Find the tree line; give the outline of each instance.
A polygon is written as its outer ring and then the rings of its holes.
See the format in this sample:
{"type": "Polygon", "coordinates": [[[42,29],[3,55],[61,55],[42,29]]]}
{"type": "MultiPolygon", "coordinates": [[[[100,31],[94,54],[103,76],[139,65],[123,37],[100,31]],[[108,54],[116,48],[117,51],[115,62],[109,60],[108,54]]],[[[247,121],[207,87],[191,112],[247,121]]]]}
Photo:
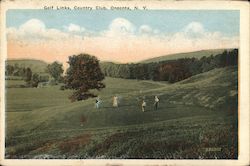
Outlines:
{"type": "MultiPolygon", "coordinates": [[[[64,84],[61,88],[61,90],[68,89],[74,90],[73,94],[69,97],[72,102],[75,101],[84,100],[91,97],[95,97],[97,96],[89,91],[92,89],[102,90],[106,85],[102,82],[106,76],[119,78],[147,80],[164,81],[168,81],[172,83],[185,79],[191,76],[217,68],[236,65],[238,64],[238,48],[231,51],[225,51],[221,54],[205,57],[205,56],[200,59],[194,58],[183,58],[175,60],[170,60],[158,62],[144,63],[117,64],[110,62],[102,63],[100,64],[98,59],[94,56],[86,54],[82,54],[70,56],[68,62],[69,66],[63,79],[62,75],[63,71],[62,64],[55,62],[47,66],[46,72],[50,74],[56,82],[64,82],[64,84]]],[[[32,73],[31,68],[17,68],[16,66],[6,65],[6,76],[10,75],[21,76],[26,82],[29,87],[36,87],[40,81],[38,73],[32,73]]]]}
{"type": "Polygon", "coordinates": [[[37,87],[40,81],[41,82],[46,82],[51,81],[51,76],[53,79],[52,83],[53,82],[63,82],[63,76],[62,78],[63,69],[63,65],[60,63],[55,61],[54,63],[48,64],[46,69],[44,72],[48,74],[40,73],[34,73],[30,67],[21,67],[17,64],[12,65],[8,64],[6,64],[5,75],[7,80],[8,79],[14,79],[12,78],[7,76],[15,76],[25,81],[27,87],[37,87]]]}
{"type": "Polygon", "coordinates": [[[201,59],[194,58],[184,58],[173,60],[168,60],[159,62],[143,63],[139,63],[117,64],[110,62],[101,63],[101,68],[105,76],[118,78],[133,79],[146,80],[163,81],[167,81],[171,83],[177,82],[185,79],[194,75],[208,71],[217,68],[236,65],[238,64],[238,49],[234,49],[230,51],[225,51],[221,54],[216,55],[212,55],[208,57],[203,56],[201,59]]]}

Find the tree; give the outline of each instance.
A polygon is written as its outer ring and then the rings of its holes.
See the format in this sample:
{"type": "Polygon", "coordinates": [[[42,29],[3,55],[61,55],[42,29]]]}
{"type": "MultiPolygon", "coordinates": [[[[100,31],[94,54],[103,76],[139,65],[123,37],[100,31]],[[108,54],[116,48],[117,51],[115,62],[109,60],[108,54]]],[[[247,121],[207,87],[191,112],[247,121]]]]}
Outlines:
{"type": "Polygon", "coordinates": [[[47,68],[48,73],[56,80],[54,81],[59,81],[59,79],[60,79],[63,72],[63,65],[59,63],[56,61],[54,62],[53,63],[48,65],[47,68]]]}
{"type": "Polygon", "coordinates": [[[32,87],[37,87],[39,82],[39,76],[36,72],[34,75],[33,73],[32,80],[32,87]]]}
{"type": "Polygon", "coordinates": [[[13,75],[14,69],[14,67],[8,64],[6,66],[5,74],[8,76],[13,75]]]}
{"type": "Polygon", "coordinates": [[[69,62],[68,60],[69,67],[67,70],[65,78],[66,87],[75,90],[75,91],[72,96],[70,96],[71,101],[82,100],[84,100],[90,97],[95,97],[97,96],[89,92],[89,90],[94,89],[100,90],[106,86],[101,82],[104,78],[104,74],[102,72],[99,64],[99,60],[94,56],[93,56],[86,54],[80,54],[78,55],[74,55],[69,57],[69,62]]]}
{"type": "Polygon", "coordinates": [[[123,78],[128,79],[130,78],[130,72],[128,64],[121,64],[123,65],[119,65],[118,71],[119,75],[119,78],[123,78]]]}
{"type": "Polygon", "coordinates": [[[27,85],[30,85],[31,84],[32,76],[32,72],[30,68],[28,67],[26,70],[25,83],[26,81],[27,85]]]}

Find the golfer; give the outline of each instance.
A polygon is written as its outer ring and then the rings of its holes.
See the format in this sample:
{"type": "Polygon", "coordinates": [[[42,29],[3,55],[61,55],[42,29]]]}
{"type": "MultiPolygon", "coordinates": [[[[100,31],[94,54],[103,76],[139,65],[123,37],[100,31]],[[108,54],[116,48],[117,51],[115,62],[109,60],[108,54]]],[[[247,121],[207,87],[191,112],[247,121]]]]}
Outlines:
{"type": "Polygon", "coordinates": [[[95,101],[95,108],[98,109],[99,109],[100,105],[101,102],[99,96],[95,101]]]}
{"type": "Polygon", "coordinates": [[[144,99],[142,102],[142,112],[145,112],[146,103],[144,99]]]}
{"type": "Polygon", "coordinates": [[[159,103],[159,99],[158,96],[155,96],[155,103],[154,101],[155,110],[159,109],[158,108],[159,103]]]}
{"type": "Polygon", "coordinates": [[[119,97],[115,96],[113,98],[113,107],[118,107],[118,98],[119,97]]]}

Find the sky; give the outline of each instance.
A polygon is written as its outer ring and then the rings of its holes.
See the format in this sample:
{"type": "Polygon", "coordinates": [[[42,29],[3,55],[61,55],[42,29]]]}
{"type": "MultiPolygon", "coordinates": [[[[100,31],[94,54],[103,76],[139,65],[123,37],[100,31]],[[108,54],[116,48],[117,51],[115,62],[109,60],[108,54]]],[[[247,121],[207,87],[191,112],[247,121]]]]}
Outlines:
{"type": "Polygon", "coordinates": [[[22,10],[8,10],[6,22],[7,34],[8,58],[12,59],[21,58],[39,59],[49,62],[57,60],[65,64],[69,56],[81,53],[87,53],[95,56],[102,61],[111,61],[125,63],[130,62],[134,62],[158,56],[176,53],[208,49],[231,48],[239,47],[239,11],[233,10],[141,10],[135,11],[119,10],[97,10],[89,11],[85,10],[77,11],[73,10],[69,11],[65,10],[22,10]]]}

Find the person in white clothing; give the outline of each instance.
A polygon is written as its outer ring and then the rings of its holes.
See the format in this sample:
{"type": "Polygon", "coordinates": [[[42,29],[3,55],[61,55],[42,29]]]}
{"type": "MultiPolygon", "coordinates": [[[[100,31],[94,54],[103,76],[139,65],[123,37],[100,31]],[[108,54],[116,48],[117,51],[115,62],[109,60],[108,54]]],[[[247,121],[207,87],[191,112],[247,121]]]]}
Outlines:
{"type": "Polygon", "coordinates": [[[95,101],[95,108],[99,109],[100,105],[101,102],[99,96],[95,101]]]}
{"type": "Polygon", "coordinates": [[[159,109],[158,108],[159,103],[159,99],[158,96],[155,96],[155,103],[154,101],[155,110],[159,109]]]}
{"type": "Polygon", "coordinates": [[[113,98],[113,107],[118,107],[118,98],[119,97],[115,96],[113,98]]]}
{"type": "Polygon", "coordinates": [[[142,102],[142,112],[145,112],[146,103],[144,99],[142,102]]]}

